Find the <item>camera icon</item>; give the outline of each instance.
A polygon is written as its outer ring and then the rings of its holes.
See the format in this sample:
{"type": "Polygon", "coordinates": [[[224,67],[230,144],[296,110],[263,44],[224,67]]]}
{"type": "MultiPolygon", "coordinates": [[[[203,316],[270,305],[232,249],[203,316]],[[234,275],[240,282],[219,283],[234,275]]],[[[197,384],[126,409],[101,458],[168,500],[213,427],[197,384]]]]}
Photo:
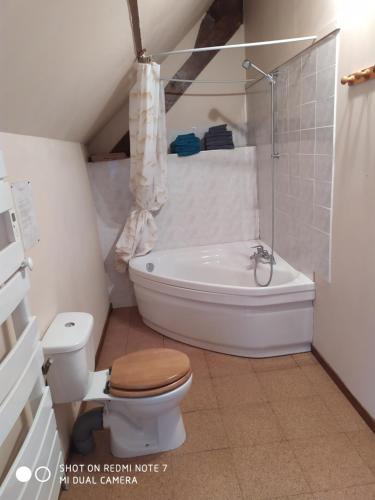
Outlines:
{"type": "Polygon", "coordinates": [[[43,483],[48,482],[51,477],[51,471],[48,467],[44,466],[40,466],[35,469],[34,474],[29,467],[25,466],[20,466],[16,471],[16,477],[18,481],[22,483],[26,483],[31,480],[33,475],[38,482],[43,483]]]}

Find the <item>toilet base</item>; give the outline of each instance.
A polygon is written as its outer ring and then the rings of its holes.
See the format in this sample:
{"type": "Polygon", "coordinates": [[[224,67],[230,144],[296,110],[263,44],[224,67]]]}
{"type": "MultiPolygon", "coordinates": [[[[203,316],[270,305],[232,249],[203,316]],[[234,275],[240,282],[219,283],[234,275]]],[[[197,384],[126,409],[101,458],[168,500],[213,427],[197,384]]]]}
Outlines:
{"type": "Polygon", "coordinates": [[[175,407],[159,416],[139,417],[135,418],[135,415],[121,413],[115,409],[113,404],[109,403],[105,408],[103,414],[103,421],[104,427],[110,429],[110,446],[112,455],[121,458],[127,458],[141,456],[171,450],[179,447],[185,442],[186,434],[181,412],[179,407],[175,407]]]}

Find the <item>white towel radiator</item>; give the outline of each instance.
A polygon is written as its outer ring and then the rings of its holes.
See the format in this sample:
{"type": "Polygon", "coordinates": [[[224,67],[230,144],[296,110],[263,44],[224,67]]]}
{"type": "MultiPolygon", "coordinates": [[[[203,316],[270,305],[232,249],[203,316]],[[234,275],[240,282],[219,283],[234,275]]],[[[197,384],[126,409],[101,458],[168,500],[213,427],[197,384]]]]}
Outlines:
{"type": "Polygon", "coordinates": [[[30,286],[27,265],[19,232],[10,187],[5,178],[6,174],[3,159],[0,151],[0,336],[0,452],[3,458],[3,471],[0,487],[0,500],[57,500],[63,476],[63,454],[58,433],[49,389],[45,384],[42,372],[43,357],[36,319],[30,312],[27,297],[30,286]],[[16,444],[15,439],[16,430],[18,431],[16,444]]]}

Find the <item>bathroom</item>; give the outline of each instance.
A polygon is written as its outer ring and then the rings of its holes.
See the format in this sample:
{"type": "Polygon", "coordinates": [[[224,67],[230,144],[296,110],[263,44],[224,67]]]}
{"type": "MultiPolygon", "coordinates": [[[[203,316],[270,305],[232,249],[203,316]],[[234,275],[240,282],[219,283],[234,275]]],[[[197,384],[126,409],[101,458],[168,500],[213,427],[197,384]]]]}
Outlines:
{"type": "Polygon", "coordinates": [[[375,70],[373,61],[375,6],[368,0],[182,0],[177,10],[170,0],[87,0],[61,2],[1,1],[0,181],[0,499],[205,499],[375,499],[375,468],[374,317],[375,275],[371,257],[375,244],[373,225],[375,176],[374,171],[375,70]],[[149,141],[151,120],[135,120],[135,113],[148,113],[141,86],[153,82],[153,105],[158,106],[152,173],[145,168],[143,145],[149,141]],[[152,188],[142,195],[139,177],[152,188]],[[188,151],[178,150],[179,141],[188,141],[188,151]],[[130,154],[136,143],[143,153],[130,154]],[[153,199],[142,206],[150,191],[153,199]]]}

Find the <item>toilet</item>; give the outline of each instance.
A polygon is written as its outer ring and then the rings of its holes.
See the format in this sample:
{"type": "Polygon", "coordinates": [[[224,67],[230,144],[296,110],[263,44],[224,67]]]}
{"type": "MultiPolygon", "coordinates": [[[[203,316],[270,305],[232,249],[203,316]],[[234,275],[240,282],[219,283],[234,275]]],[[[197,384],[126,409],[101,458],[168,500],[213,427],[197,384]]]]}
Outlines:
{"type": "Polygon", "coordinates": [[[110,445],[112,454],[117,457],[135,457],[174,449],[182,445],[187,438],[179,405],[191,387],[192,375],[189,358],[183,353],[172,349],[156,348],[134,352],[117,358],[109,370],[94,371],[94,355],[90,342],[94,321],[91,314],[79,312],[57,314],[42,340],[44,355],[48,363],[47,381],[55,404],[79,401],[96,401],[103,404],[103,427],[110,430],[110,445]]]}

